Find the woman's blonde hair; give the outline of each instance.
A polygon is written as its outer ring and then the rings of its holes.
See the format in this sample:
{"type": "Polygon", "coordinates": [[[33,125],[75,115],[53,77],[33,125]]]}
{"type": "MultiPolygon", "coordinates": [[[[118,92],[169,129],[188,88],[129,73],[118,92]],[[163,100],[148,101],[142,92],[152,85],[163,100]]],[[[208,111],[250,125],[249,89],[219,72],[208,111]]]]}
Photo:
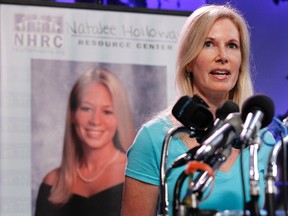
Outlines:
{"type": "Polygon", "coordinates": [[[78,107],[81,99],[81,95],[86,86],[91,83],[100,83],[106,86],[111,95],[117,122],[117,131],[114,137],[114,143],[115,147],[124,152],[126,152],[132,143],[135,136],[135,131],[128,99],[124,88],[116,76],[107,70],[103,69],[91,69],[82,75],[73,86],[69,98],[67,109],[66,122],[64,138],[64,142],[61,165],[55,183],[53,184],[49,201],[55,204],[63,204],[67,202],[71,195],[72,187],[76,179],[76,168],[82,160],[84,156],[81,142],[78,137],[71,119],[78,107]]]}
{"type": "Polygon", "coordinates": [[[189,17],[184,25],[180,34],[178,48],[176,67],[176,85],[178,90],[179,96],[188,95],[192,96],[196,93],[193,92],[193,79],[190,79],[187,75],[186,67],[188,63],[192,61],[198,56],[202,49],[208,34],[214,22],[222,18],[229,18],[236,26],[240,35],[240,39],[242,60],[240,68],[238,80],[234,88],[230,91],[229,98],[241,106],[244,101],[254,93],[250,72],[250,34],[247,23],[241,13],[227,4],[228,5],[206,5],[194,11],[189,17]]]}

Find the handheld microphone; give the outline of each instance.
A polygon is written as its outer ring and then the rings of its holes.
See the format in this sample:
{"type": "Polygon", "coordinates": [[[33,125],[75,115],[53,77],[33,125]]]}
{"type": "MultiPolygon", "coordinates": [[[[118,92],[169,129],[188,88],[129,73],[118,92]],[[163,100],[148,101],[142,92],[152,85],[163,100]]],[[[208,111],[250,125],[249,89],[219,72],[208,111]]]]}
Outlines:
{"type": "Polygon", "coordinates": [[[212,155],[220,148],[224,148],[236,138],[240,133],[242,129],[242,123],[243,123],[241,119],[240,113],[230,113],[226,118],[223,123],[223,126],[222,126],[218,129],[202,143],[200,148],[197,151],[195,155],[195,160],[205,160],[212,155]]]}
{"type": "Polygon", "coordinates": [[[242,112],[241,117],[244,123],[242,132],[240,134],[240,139],[242,143],[246,146],[249,141],[255,134],[258,130],[265,127],[270,124],[273,118],[274,114],[274,105],[273,101],[269,97],[265,95],[260,94],[258,95],[252,96],[245,101],[242,107],[242,112]]]}

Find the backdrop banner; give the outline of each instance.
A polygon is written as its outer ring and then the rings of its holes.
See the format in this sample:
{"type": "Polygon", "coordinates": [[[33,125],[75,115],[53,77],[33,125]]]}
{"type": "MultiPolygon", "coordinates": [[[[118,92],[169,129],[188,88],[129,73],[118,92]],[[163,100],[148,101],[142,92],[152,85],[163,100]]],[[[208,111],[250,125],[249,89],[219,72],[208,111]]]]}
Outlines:
{"type": "Polygon", "coordinates": [[[33,215],[35,208],[35,202],[39,186],[46,173],[59,165],[61,158],[67,101],[69,92],[77,78],[88,69],[102,67],[117,75],[124,85],[128,94],[137,131],[142,123],[174,101],[176,93],[174,84],[175,68],[175,60],[178,35],[187,15],[163,14],[154,14],[135,12],[121,12],[106,10],[93,10],[40,6],[0,4],[0,25],[1,29],[0,78],[1,82],[0,113],[1,118],[0,137],[0,215],[33,215]]]}

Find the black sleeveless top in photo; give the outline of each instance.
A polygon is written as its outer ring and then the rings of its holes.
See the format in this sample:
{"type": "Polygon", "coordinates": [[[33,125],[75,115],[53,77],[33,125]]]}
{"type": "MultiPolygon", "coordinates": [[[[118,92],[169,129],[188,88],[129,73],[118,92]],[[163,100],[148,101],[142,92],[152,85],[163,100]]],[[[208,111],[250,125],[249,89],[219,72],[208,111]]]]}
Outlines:
{"type": "Polygon", "coordinates": [[[123,183],[107,189],[103,191],[93,195],[91,197],[87,198],[77,194],[73,194],[69,200],[64,206],[58,207],[52,204],[48,201],[48,197],[51,189],[51,186],[42,183],[40,186],[37,198],[36,205],[35,216],[120,216],[122,197],[123,187],[123,183]]]}

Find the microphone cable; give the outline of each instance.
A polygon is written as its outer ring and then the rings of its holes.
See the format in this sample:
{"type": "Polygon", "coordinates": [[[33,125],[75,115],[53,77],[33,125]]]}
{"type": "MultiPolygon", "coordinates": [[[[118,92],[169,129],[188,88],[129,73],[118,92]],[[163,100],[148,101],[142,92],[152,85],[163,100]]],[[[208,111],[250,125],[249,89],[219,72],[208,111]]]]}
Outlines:
{"type": "Polygon", "coordinates": [[[287,188],[287,183],[288,185],[287,178],[287,146],[284,142],[284,137],[282,133],[279,135],[281,136],[281,140],[283,153],[283,165],[282,163],[283,169],[282,167],[283,175],[283,191],[284,197],[283,206],[285,214],[285,216],[287,216],[288,214],[288,209],[287,202],[288,204],[287,193],[288,193],[287,188]]]}
{"type": "MultiPolygon", "coordinates": [[[[288,199],[287,194],[288,196],[287,183],[288,185],[287,177],[288,173],[287,172],[287,147],[288,143],[284,142],[285,137],[288,136],[288,115],[282,122],[278,117],[273,117],[273,119],[272,123],[268,129],[262,135],[263,138],[267,132],[273,133],[272,134],[276,141],[281,142],[283,160],[282,161],[283,184],[282,183],[283,189],[283,208],[285,216],[287,216],[288,214],[288,199]]],[[[275,146],[270,143],[265,142],[263,143],[269,146],[275,146]]],[[[275,204],[274,197],[273,198],[274,203],[273,203],[269,205],[273,205],[275,204]]],[[[281,184],[277,185],[281,187],[281,184]]]]}
{"type": "Polygon", "coordinates": [[[186,127],[180,126],[181,127],[176,127],[169,130],[168,133],[163,141],[162,148],[160,164],[160,215],[164,215],[164,216],[168,215],[168,206],[169,204],[168,199],[168,195],[167,176],[166,174],[167,170],[167,163],[168,151],[170,143],[174,135],[181,133],[185,133],[189,134],[190,137],[194,137],[195,135],[194,131],[186,127]]]}
{"type": "MultiPolygon", "coordinates": [[[[255,205],[259,197],[259,191],[250,191],[251,200],[248,204],[246,201],[246,195],[244,175],[244,169],[243,165],[244,161],[243,155],[245,146],[250,148],[250,168],[251,170],[251,155],[253,160],[257,159],[257,153],[252,155],[251,154],[255,148],[251,149],[252,145],[260,146],[261,138],[259,134],[259,130],[266,127],[270,124],[273,119],[274,113],[275,108],[272,99],[267,96],[263,94],[257,94],[250,97],[244,102],[242,106],[241,117],[244,123],[243,125],[243,129],[240,135],[241,146],[240,151],[240,162],[241,178],[243,193],[243,215],[246,216],[246,210],[248,210],[253,214],[255,213],[260,214],[258,206],[255,205]]],[[[250,187],[255,187],[252,181],[256,180],[254,174],[252,180],[250,170],[249,170],[250,187]]],[[[258,185],[259,178],[258,176],[257,181],[258,185]]],[[[258,167],[258,161],[257,164],[258,167]]]]}
{"type": "MultiPolygon", "coordinates": [[[[286,163],[288,159],[287,156],[287,147],[288,143],[287,142],[285,146],[283,139],[284,139],[282,136],[283,153],[283,168],[284,172],[283,173],[284,179],[283,177],[284,185],[283,187],[284,191],[284,208],[286,216],[288,215],[288,200],[287,196],[288,192],[287,187],[288,182],[287,179],[288,178],[287,175],[288,175],[287,170],[287,163],[286,163]]],[[[284,120],[283,122],[286,124],[285,129],[287,129],[286,132],[286,137],[288,134],[287,130],[288,126],[288,115],[284,120]]]]}
{"type": "MultiPolygon", "coordinates": [[[[243,156],[244,154],[244,150],[247,149],[247,146],[242,144],[240,146],[239,151],[240,149],[239,155],[240,153],[240,166],[241,180],[243,196],[243,205],[244,203],[243,210],[243,216],[247,216],[247,211],[250,211],[250,207],[248,201],[247,203],[246,194],[245,186],[244,173],[244,165],[243,167],[244,160],[243,156]]],[[[264,129],[266,130],[260,135],[260,139],[263,143],[264,144],[270,146],[274,146],[275,144],[275,142],[271,143],[268,143],[264,138],[266,133],[270,131],[268,129],[264,129]]]]}
{"type": "Polygon", "coordinates": [[[246,216],[246,208],[247,210],[246,201],[246,192],[245,188],[244,173],[243,160],[244,162],[243,156],[243,152],[245,148],[244,144],[243,146],[242,144],[240,147],[240,165],[241,181],[242,185],[243,199],[243,216],[246,216]]]}
{"type": "MultiPolygon", "coordinates": [[[[187,166],[185,170],[179,176],[174,189],[173,210],[173,215],[179,215],[178,213],[184,209],[180,210],[180,207],[181,203],[186,205],[186,207],[189,206],[191,211],[200,211],[198,207],[198,202],[204,201],[204,200],[208,198],[212,191],[213,190],[215,181],[214,180],[214,176],[215,174],[213,168],[208,164],[204,162],[198,161],[191,161],[187,163],[187,166]],[[208,193],[205,197],[200,200],[199,201],[198,197],[193,199],[190,195],[194,193],[193,189],[189,191],[189,187],[182,203],[180,197],[181,193],[181,189],[186,178],[189,177],[192,181],[194,174],[198,171],[202,171],[202,173],[207,172],[209,176],[213,178],[212,185],[208,193]]],[[[203,196],[201,191],[197,191],[199,197],[203,196]]],[[[191,183],[188,184],[191,185],[191,183]]],[[[200,172],[199,175],[201,174],[200,172]]]]}

